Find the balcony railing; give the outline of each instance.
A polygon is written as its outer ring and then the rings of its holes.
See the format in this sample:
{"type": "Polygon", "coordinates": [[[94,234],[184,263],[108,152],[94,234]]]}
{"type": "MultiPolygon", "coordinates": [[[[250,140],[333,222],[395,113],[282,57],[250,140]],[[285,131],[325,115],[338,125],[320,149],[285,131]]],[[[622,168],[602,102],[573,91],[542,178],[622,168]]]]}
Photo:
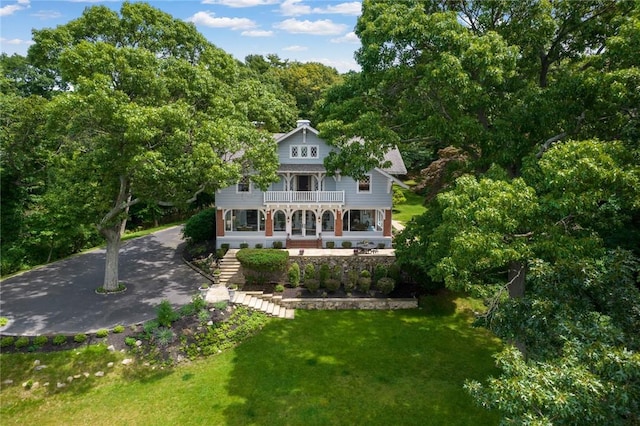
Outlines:
{"type": "Polygon", "coordinates": [[[264,204],[271,203],[291,204],[302,203],[317,203],[344,204],[344,191],[268,191],[264,193],[264,204]]]}

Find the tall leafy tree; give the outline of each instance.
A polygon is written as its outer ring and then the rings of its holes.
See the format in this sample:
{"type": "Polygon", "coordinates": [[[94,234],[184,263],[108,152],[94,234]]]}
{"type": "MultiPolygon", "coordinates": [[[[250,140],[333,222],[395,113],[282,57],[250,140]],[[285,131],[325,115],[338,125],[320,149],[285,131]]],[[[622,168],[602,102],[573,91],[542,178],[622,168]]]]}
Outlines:
{"type": "Polygon", "coordinates": [[[251,174],[254,182],[263,187],[275,177],[275,149],[270,138],[253,127],[243,103],[237,103],[238,67],[231,57],[208,42],[193,26],[142,3],[124,3],[119,14],[103,6],[87,8],[81,17],[57,28],[34,31],[34,45],[30,48],[29,57],[33,64],[56,80],[59,91],[47,107],[47,133],[59,145],[52,161],[55,170],[49,187],[56,200],[65,200],[69,217],[82,224],[94,224],[107,242],[104,288],[109,291],[118,288],[118,258],[120,238],[128,217],[129,208],[139,203],[186,204],[202,192],[209,192],[235,181],[243,174],[251,174]]]}
{"type": "MultiPolygon", "coordinates": [[[[329,92],[324,107],[317,110],[318,119],[331,129],[353,127],[358,121],[392,130],[397,135],[401,150],[431,154],[444,147],[453,146],[464,150],[474,161],[470,163],[476,170],[485,170],[493,163],[498,163],[513,175],[518,175],[525,156],[542,152],[560,140],[599,137],[604,140],[621,137],[629,138],[631,129],[637,129],[637,59],[622,59],[633,44],[638,12],[632,1],[601,0],[597,1],[449,2],[422,0],[401,1],[366,0],[356,28],[362,44],[356,55],[363,71],[329,92]]],[[[412,167],[426,167],[428,161],[412,160],[412,167]]],[[[382,139],[376,143],[380,150],[388,149],[382,139]]],[[[342,165],[354,164],[350,157],[342,165]]]]}
{"type": "Polygon", "coordinates": [[[507,350],[498,357],[503,374],[487,384],[469,383],[469,388],[480,402],[503,411],[506,423],[555,424],[636,424],[638,409],[639,370],[637,330],[640,319],[640,296],[637,288],[639,209],[638,93],[639,72],[638,55],[631,53],[638,41],[640,8],[635,1],[596,0],[592,1],[456,2],[366,0],[356,30],[363,44],[356,56],[363,71],[346,80],[345,85],[332,88],[317,112],[322,119],[321,132],[339,146],[342,134],[362,129],[368,151],[348,150],[330,166],[358,173],[358,167],[397,141],[404,151],[456,153],[453,165],[472,173],[456,179],[454,184],[441,177],[459,177],[444,165],[434,175],[433,183],[449,190],[437,195],[427,214],[408,226],[396,242],[398,260],[455,290],[472,291],[489,301],[489,311],[481,322],[505,340],[516,344],[520,351],[507,350]]]}

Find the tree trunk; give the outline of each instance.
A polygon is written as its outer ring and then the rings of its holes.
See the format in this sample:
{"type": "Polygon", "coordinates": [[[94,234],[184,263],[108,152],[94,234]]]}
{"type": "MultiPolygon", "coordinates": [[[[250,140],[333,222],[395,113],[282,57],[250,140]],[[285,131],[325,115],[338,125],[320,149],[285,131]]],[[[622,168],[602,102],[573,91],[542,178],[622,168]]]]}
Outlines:
{"type": "Polygon", "coordinates": [[[100,231],[105,238],[107,243],[106,250],[105,273],[103,285],[104,290],[108,292],[117,290],[119,281],[118,280],[119,252],[121,237],[121,230],[126,223],[126,219],[113,225],[109,228],[105,228],[100,231]]]}
{"type": "Polygon", "coordinates": [[[526,267],[526,263],[521,261],[513,261],[509,263],[508,270],[508,286],[509,294],[510,298],[522,298],[524,295],[525,289],[526,267]]]}
{"type": "MultiPolygon", "coordinates": [[[[508,272],[508,289],[510,298],[520,298],[524,297],[525,289],[526,267],[526,262],[518,261],[513,261],[509,263],[508,272]]],[[[520,339],[516,338],[513,343],[526,359],[527,351],[526,344],[520,339]]]]}

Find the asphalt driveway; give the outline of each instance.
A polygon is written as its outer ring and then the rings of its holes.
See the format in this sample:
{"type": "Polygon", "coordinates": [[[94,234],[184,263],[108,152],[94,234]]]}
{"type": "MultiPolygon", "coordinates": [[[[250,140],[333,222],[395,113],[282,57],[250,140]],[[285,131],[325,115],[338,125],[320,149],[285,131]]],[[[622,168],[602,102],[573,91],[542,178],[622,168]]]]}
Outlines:
{"type": "Polygon", "coordinates": [[[96,294],[95,289],[102,285],[105,266],[105,248],[98,249],[41,267],[4,280],[0,282],[0,315],[9,318],[9,324],[0,330],[4,334],[27,335],[92,332],[104,328],[111,328],[117,324],[129,325],[155,318],[155,309],[162,300],[167,299],[176,307],[188,303],[197,292],[198,285],[207,280],[182,262],[181,251],[183,244],[180,227],[173,227],[147,236],[125,242],[121,247],[119,263],[119,280],[126,285],[127,290],[119,294],[104,295],[96,294]]]}

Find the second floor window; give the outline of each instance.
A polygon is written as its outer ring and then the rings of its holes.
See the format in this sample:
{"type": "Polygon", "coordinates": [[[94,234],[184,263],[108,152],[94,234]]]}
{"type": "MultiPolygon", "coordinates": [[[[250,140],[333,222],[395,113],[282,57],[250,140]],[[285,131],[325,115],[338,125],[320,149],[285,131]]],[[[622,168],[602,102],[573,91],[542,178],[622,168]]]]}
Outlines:
{"type": "Polygon", "coordinates": [[[245,176],[238,182],[237,187],[237,192],[240,193],[249,193],[250,191],[250,182],[249,178],[245,176]]]}
{"type": "Polygon", "coordinates": [[[357,192],[360,193],[370,193],[371,191],[371,175],[366,175],[361,178],[361,179],[357,181],[357,192]]]}
{"type": "Polygon", "coordinates": [[[317,145],[291,145],[290,150],[290,158],[301,158],[299,159],[308,158],[319,158],[319,150],[317,145]]]}

